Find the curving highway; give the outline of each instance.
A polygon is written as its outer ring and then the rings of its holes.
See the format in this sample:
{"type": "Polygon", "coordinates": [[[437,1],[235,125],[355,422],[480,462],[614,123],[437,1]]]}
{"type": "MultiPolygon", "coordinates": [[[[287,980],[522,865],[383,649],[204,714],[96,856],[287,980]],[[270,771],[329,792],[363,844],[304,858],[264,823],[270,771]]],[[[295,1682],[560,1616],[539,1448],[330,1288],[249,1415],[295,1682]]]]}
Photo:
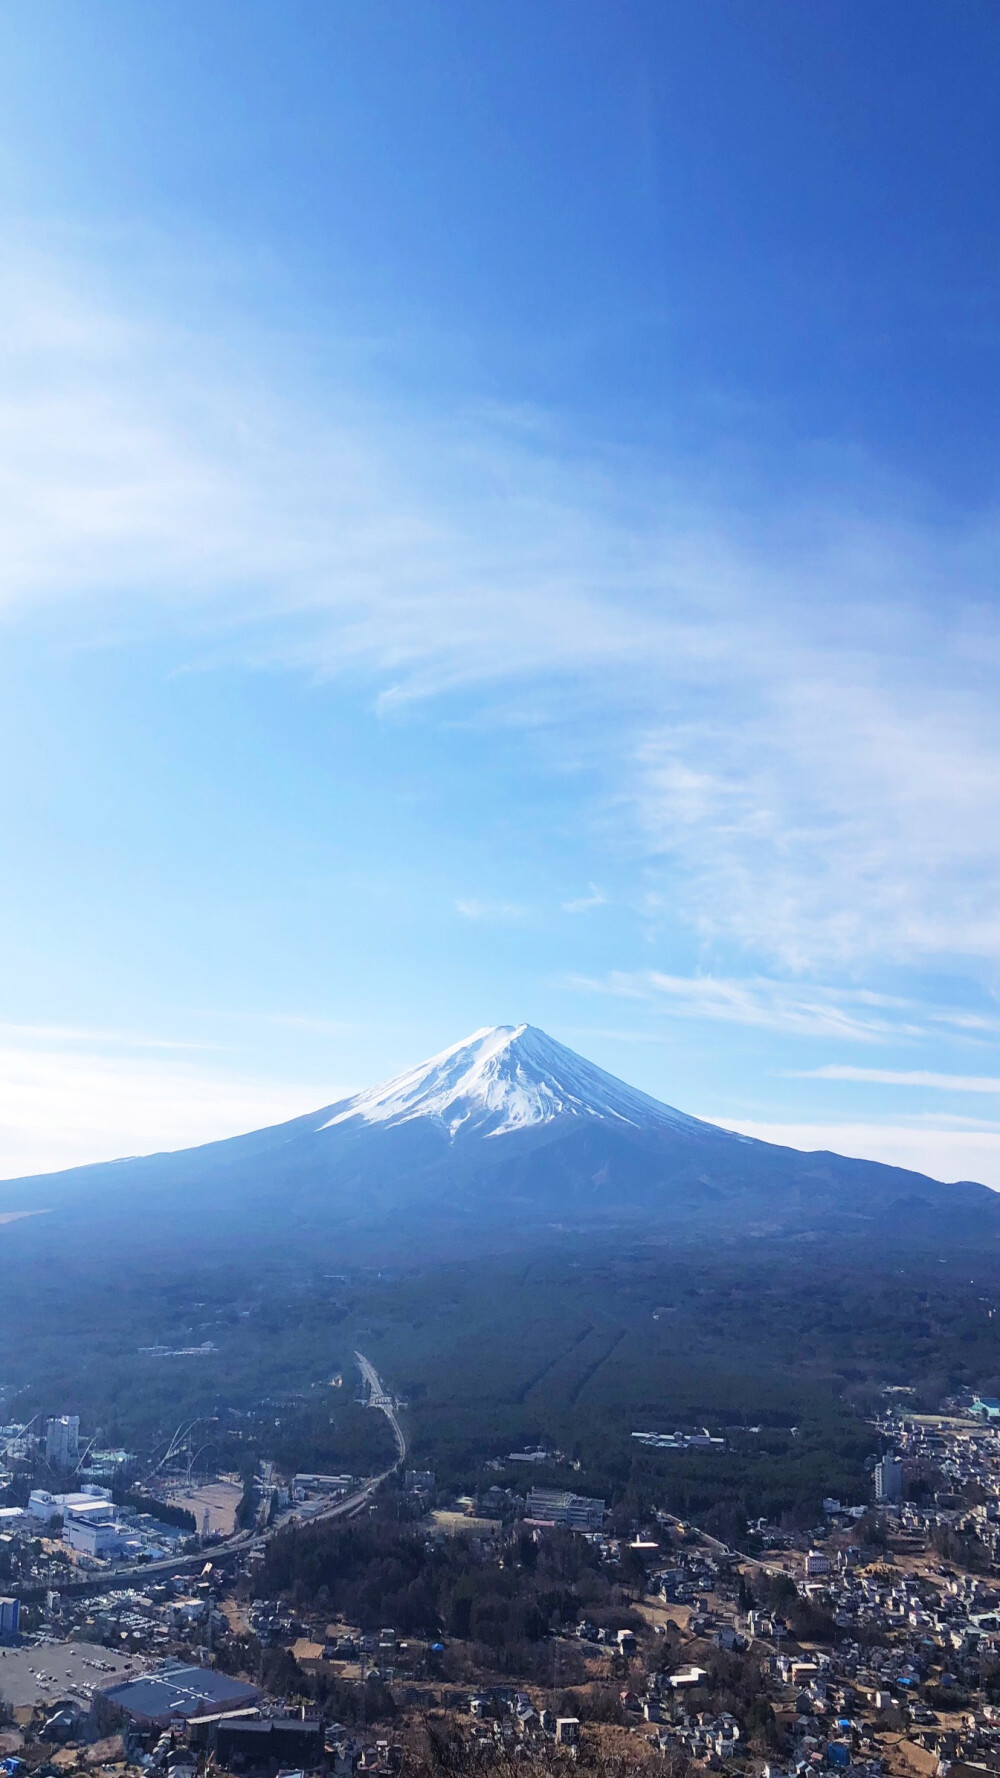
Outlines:
{"type": "Polygon", "coordinates": [[[360,1351],[355,1351],[355,1357],[370,1392],[369,1405],[382,1411],[389,1421],[395,1440],[398,1454],[396,1463],[385,1475],[391,1474],[405,1459],[407,1448],[405,1436],[396,1415],[396,1406],[394,1398],[385,1390],[373,1365],[360,1351]]]}

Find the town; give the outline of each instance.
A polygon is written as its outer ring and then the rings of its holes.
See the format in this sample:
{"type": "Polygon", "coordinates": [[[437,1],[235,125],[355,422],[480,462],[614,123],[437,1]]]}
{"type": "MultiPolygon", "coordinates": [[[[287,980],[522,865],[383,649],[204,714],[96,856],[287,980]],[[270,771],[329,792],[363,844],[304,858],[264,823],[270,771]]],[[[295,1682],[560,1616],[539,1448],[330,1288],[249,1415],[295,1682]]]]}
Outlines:
{"type": "MultiPolygon", "coordinates": [[[[441,1493],[432,1470],[407,1469],[401,1428],[397,1466],[377,1476],[284,1474],[262,1461],[250,1477],[193,1474],[184,1450],[138,1484],[135,1456],[88,1447],[75,1414],[1,1428],[7,1503],[0,1508],[0,1682],[3,1773],[140,1772],[391,1772],[425,1763],[434,1735],[447,1731],[467,1762],[607,1763],[799,1778],[818,1770],[864,1778],[981,1778],[1000,1769],[1000,1401],[970,1392],[937,1415],[910,1412],[900,1392],[872,1428],[883,1453],[872,1466],[867,1500],[824,1499],[822,1521],[808,1528],[752,1523],[741,1551],[663,1509],[625,1523],[620,1508],[562,1487],[489,1485],[473,1496],[441,1493]],[[25,1487],[43,1469],[65,1485],[25,1487]],[[501,1596],[518,1627],[496,1621],[501,1596]],[[385,1570],[412,1568],[407,1588],[385,1570]]],[[[641,1435],[654,1450],[725,1443],[707,1430],[641,1435]]],[[[398,1425],[397,1405],[369,1365],[368,1401],[398,1425]]],[[[511,1451],[506,1473],[559,1461],[556,1451],[511,1451]]]]}

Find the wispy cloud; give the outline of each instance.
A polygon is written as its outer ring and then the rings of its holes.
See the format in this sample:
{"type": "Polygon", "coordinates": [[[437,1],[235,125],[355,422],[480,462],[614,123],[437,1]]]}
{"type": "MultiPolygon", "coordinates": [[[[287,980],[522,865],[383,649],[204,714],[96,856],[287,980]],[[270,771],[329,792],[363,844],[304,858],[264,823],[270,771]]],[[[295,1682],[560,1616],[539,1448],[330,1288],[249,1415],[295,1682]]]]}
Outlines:
{"type": "MultiPolygon", "coordinates": [[[[691,483],[675,461],[615,460],[544,425],[472,406],[433,411],[371,395],[379,379],[335,352],[316,377],[274,342],[152,317],[88,288],[85,275],[21,256],[0,292],[0,606],[10,619],[57,604],[63,626],[77,609],[87,642],[166,625],[185,639],[191,664],[225,659],[363,679],[386,712],[422,699],[527,688],[543,746],[572,753],[594,771],[618,847],[669,888],[671,910],[711,945],[739,946],[754,964],[800,972],[943,961],[990,968],[1000,956],[1000,712],[994,692],[1000,629],[993,593],[998,524],[993,513],[958,527],[917,521],[869,463],[783,503],[760,494],[761,517],[749,523],[744,488],[691,483]]],[[[697,990],[705,1016],[872,1035],[872,1018],[846,1000],[697,990]]]]}
{"type": "Polygon", "coordinates": [[[798,646],[778,649],[773,673],[763,676],[753,653],[726,723],[705,719],[651,729],[637,751],[637,810],[651,842],[689,879],[692,923],[707,937],[722,936],[768,953],[795,969],[872,959],[910,961],[925,957],[997,956],[1000,945],[1000,916],[985,883],[998,883],[1000,851],[979,825],[1000,817],[1000,785],[992,768],[1000,743],[1000,723],[983,698],[977,675],[959,665],[947,621],[925,623],[924,646],[905,659],[900,612],[883,603],[884,644],[904,655],[895,671],[879,665],[875,640],[854,654],[834,643],[821,655],[806,646],[805,626],[800,626],[798,646]]]}
{"type": "Polygon", "coordinates": [[[478,922],[509,922],[522,920],[526,917],[528,910],[523,904],[501,900],[495,900],[470,898],[456,900],[455,905],[456,911],[466,920],[478,922]]]}
{"type": "Polygon", "coordinates": [[[849,1065],[829,1064],[813,1070],[793,1071],[792,1078],[868,1083],[964,1093],[1000,1094],[1000,1077],[956,1075],[925,1070],[890,1070],[849,1065]]]}
{"type": "Polygon", "coordinates": [[[860,989],[842,989],[830,986],[808,986],[769,978],[735,979],[708,975],[676,976],[653,970],[637,972],[614,972],[603,978],[572,977],[572,985],[590,992],[649,1003],[657,1011],[684,1018],[715,1020],[790,1034],[834,1037],[869,1043],[894,1038],[925,1035],[925,1027],[914,1018],[916,1007],[905,1000],[860,989]]]}
{"type": "Polygon", "coordinates": [[[608,904],[608,897],[592,882],[588,887],[588,893],[584,896],[565,901],[561,904],[562,911],[572,914],[579,914],[608,904]]]}
{"type": "Polygon", "coordinates": [[[120,1029],[94,1028],[0,1021],[0,1040],[20,1040],[27,1044],[49,1045],[82,1044],[128,1051],[197,1052],[218,1050],[221,1046],[207,1042],[157,1037],[120,1029]]]}
{"type": "Polygon", "coordinates": [[[356,1032],[361,1028],[358,1022],[353,1020],[328,1018],[305,1014],[275,1012],[271,1011],[255,1012],[242,1011],[240,1016],[242,1020],[264,1025],[270,1025],[305,1032],[319,1036],[340,1036],[356,1032]]]}

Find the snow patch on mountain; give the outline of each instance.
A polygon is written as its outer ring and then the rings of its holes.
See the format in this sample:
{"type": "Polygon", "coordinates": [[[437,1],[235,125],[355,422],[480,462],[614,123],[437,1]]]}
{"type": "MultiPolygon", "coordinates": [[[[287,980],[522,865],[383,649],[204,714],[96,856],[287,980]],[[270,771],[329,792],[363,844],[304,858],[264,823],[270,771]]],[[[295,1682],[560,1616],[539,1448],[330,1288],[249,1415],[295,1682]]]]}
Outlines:
{"type": "Polygon", "coordinates": [[[321,1128],[327,1129],[357,1120],[367,1124],[397,1125],[419,1119],[435,1119],[453,1138],[460,1132],[496,1136],[570,1117],[612,1121],[639,1129],[651,1126],[704,1131],[707,1126],[621,1082],[534,1027],[524,1025],[484,1028],[411,1070],[343,1102],[321,1128]]]}

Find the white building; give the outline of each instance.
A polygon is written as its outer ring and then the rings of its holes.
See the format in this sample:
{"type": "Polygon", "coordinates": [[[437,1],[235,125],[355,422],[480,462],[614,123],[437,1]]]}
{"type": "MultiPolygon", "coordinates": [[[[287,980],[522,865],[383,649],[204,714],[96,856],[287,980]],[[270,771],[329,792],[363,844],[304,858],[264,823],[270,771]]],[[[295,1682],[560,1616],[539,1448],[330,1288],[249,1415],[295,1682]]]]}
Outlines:
{"type": "Polygon", "coordinates": [[[63,1524],[63,1541],[76,1551],[97,1558],[111,1558],[120,1554],[124,1546],[123,1534],[118,1524],[108,1491],[103,1489],[88,1489],[84,1492],[62,1496],[63,1524]]]}
{"type": "Polygon", "coordinates": [[[118,1556],[124,1548],[124,1541],[119,1527],[111,1515],[110,1509],[105,1508],[106,1517],[68,1517],[64,1523],[63,1540],[71,1549],[94,1558],[108,1559],[118,1556]]]}
{"type": "Polygon", "coordinates": [[[42,1523],[47,1523],[59,1516],[62,1510],[56,1496],[47,1490],[37,1489],[31,1492],[28,1503],[28,1512],[31,1517],[42,1523]]]}
{"type": "Polygon", "coordinates": [[[875,1467],[874,1473],[876,1501],[890,1503],[902,1500],[903,1484],[903,1468],[902,1461],[889,1451],[875,1467]]]}
{"type": "Polygon", "coordinates": [[[62,1415],[48,1420],[46,1424],[46,1460],[60,1468],[70,1470],[75,1468],[79,1460],[79,1416],[62,1415]]]}
{"type": "Polygon", "coordinates": [[[85,1511],[96,1503],[111,1503],[111,1491],[97,1486],[88,1486],[78,1492],[54,1494],[44,1489],[33,1490],[29,1497],[28,1512],[35,1519],[47,1523],[60,1516],[66,1517],[82,1509],[85,1511]]]}

